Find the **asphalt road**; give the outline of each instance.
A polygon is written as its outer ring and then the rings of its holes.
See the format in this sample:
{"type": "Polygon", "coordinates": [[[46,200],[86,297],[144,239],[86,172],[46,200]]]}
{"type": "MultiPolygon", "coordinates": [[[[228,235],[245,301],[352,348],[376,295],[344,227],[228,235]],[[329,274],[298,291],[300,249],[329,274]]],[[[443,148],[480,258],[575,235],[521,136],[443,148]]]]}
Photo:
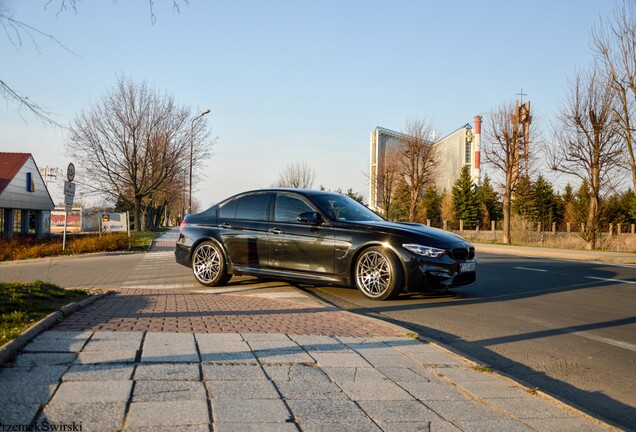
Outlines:
{"type": "Polygon", "coordinates": [[[478,253],[478,285],[439,296],[404,296],[391,302],[376,302],[367,300],[354,289],[325,287],[305,288],[322,298],[347,309],[384,318],[448,345],[482,363],[578,407],[627,429],[635,428],[636,419],[636,266],[618,265],[478,253]]]}

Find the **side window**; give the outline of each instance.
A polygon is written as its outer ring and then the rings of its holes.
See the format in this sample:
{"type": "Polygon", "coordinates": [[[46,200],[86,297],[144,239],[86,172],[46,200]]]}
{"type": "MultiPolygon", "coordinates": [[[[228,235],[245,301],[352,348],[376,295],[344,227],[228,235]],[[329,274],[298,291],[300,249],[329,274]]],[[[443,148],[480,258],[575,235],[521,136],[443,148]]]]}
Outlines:
{"type": "Polygon", "coordinates": [[[267,213],[268,194],[264,193],[250,195],[244,196],[238,199],[236,214],[236,219],[264,221],[268,220],[267,213]]]}
{"type": "Polygon", "coordinates": [[[238,199],[234,199],[234,200],[228,202],[223,205],[219,210],[219,218],[224,219],[233,219],[235,218],[237,203],[238,199]]]}
{"type": "Polygon", "coordinates": [[[316,211],[309,206],[306,202],[296,197],[288,195],[279,194],[276,199],[275,212],[275,221],[284,222],[296,222],[298,215],[302,213],[316,211]]]}

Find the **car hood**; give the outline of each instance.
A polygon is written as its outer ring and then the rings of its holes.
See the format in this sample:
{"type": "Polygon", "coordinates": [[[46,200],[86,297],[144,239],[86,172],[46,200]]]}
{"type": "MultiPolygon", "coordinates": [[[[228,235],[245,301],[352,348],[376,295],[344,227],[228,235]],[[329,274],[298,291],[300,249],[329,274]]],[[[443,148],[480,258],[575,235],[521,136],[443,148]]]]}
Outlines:
{"type": "Polygon", "coordinates": [[[363,222],[354,222],[352,223],[360,228],[397,235],[414,242],[420,243],[426,246],[438,247],[444,249],[456,247],[464,247],[470,243],[454,233],[435,228],[432,228],[422,224],[382,221],[367,221],[363,222]]]}

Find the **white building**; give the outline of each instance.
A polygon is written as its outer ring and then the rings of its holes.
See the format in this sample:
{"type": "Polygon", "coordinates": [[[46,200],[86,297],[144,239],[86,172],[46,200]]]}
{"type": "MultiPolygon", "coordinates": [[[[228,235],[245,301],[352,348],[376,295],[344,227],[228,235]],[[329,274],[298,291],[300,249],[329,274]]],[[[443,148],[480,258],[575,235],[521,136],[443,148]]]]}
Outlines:
{"type": "MultiPolygon", "coordinates": [[[[440,192],[445,190],[449,191],[459,176],[464,165],[470,166],[471,177],[474,184],[478,184],[480,177],[480,151],[481,129],[481,117],[477,115],[474,119],[474,128],[468,123],[441,139],[430,144],[436,146],[436,158],[439,165],[436,171],[436,179],[435,186],[440,192]]],[[[383,200],[381,186],[383,182],[383,178],[386,149],[395,146],[399,146],[409,137],[405,134],[380,127],[376,128],[371,134],[370,145],[370,170],[369,193],[369,207],[376,212],[381,212],[381,204],[383,200]]]]}
{"type": "Polygon", "coordinates": [[[50,233],[50,212],[54,208],[54,204],[33,158],[30,153],[14,153],[0,152],[0,238],[9,238],[15,233],[25,234],[44,235],[50,233]]]}

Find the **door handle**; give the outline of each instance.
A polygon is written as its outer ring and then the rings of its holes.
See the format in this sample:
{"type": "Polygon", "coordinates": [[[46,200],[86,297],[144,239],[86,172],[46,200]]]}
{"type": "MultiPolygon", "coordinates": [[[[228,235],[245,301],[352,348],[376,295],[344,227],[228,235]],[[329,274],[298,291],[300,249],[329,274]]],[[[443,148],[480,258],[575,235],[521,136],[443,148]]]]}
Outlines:
{"type": "Polygon", "coordinates": [[[225,229],[230,229],[231,227],[231,225],[227,223],[223,223],[218,227],[225,229]]]}
{"type": "Polygon", "coordinates": [[[267,231],[270,233],[275,234],[282,234],[282,230],[278,228],[271,228],[267,231]]]}

